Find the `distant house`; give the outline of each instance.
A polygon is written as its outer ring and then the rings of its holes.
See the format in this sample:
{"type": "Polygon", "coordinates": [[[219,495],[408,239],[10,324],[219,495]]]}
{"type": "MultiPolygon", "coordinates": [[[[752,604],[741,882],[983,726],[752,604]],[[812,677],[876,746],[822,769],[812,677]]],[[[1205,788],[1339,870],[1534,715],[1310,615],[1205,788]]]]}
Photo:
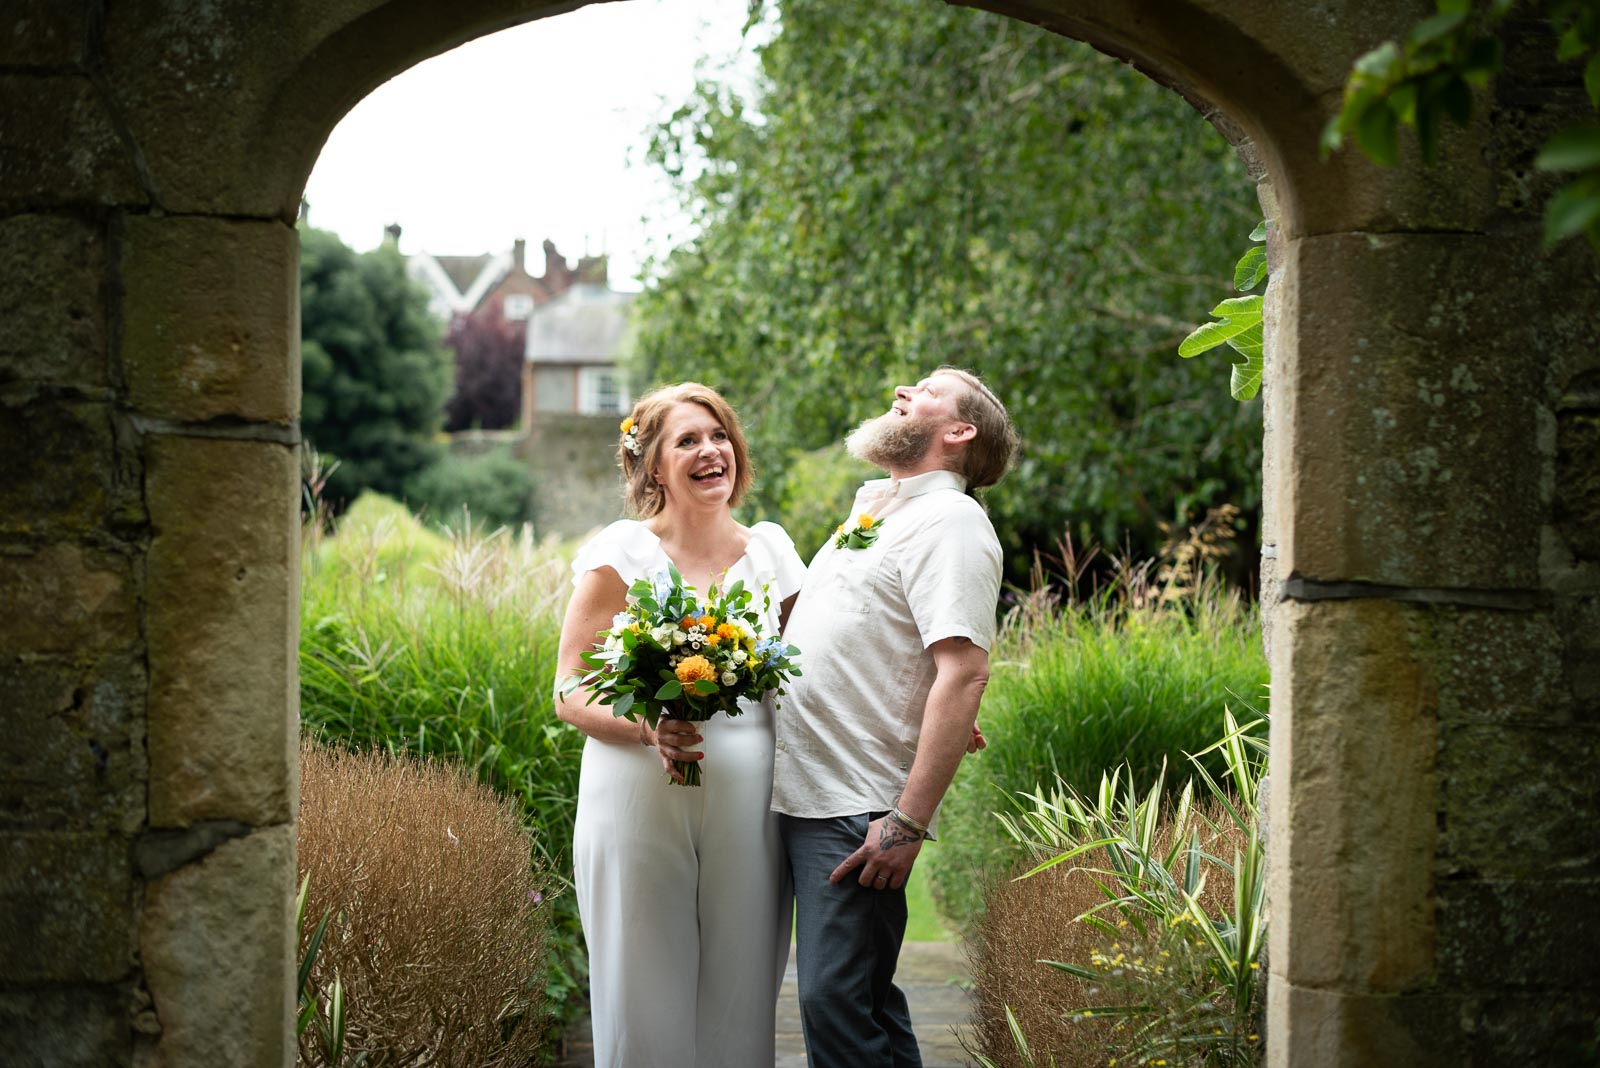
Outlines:
{"type": "MultiPolygon", "coordinates": [[[[491,314],[509,322],[526,322],[535,307],[548,302],[578,283],[606,284],[606,260],[604,256],[583,256],[573,267],[549,239],[542,243],[545,258],[544,273],[536,277],[528,272],[525,262],[526,241],[518,238],[508,251],[467,256],[439,255],[420,251],[407,257],[407,274],[428,291],[430,311],[445,324],[456,317],[491,314]]],[[[391,240],[398,241],[400,228],[396,225],[385,230],[391,240]]]]}
{"type": "Polygon", "coordinates": [[[620,415],[631,408],[632,400],[619,362],[634,294],[612,291],[605,285],[585,281],[572,285],[563,293],[538,306],[528,320],[523,381],[523,428],[532,428],[542,415],[565,414],[600,416],[620,415]]]}

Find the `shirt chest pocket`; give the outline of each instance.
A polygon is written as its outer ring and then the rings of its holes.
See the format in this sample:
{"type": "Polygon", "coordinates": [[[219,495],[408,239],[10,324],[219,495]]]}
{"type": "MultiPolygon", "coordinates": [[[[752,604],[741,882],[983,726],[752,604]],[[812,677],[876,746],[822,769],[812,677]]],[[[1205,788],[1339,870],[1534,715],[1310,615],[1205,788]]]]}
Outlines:
{"type": "Polygon", "coordinates": [[[839,612],[868,613],[880,598],[878,588],[884,560],[883,553],[867,550],[837,549],[835,553],[835,565],[829,591],[833,606],[839,612]]]}

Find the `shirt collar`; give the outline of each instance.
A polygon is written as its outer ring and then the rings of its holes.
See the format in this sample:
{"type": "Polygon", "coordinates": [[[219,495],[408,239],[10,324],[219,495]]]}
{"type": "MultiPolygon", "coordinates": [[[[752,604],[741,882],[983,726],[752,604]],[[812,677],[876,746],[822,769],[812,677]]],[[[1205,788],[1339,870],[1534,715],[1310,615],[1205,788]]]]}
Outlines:
{"type": "Polygon", "coordinates": [[[863,484],[862,490],[875,497],[892,498],[908,498],[943,489],[953,489],[959,492],[965,492],[968,480],[958,473],[947,470],[934,470],[899,480],[888,478],[869,480],[863,484]]]}

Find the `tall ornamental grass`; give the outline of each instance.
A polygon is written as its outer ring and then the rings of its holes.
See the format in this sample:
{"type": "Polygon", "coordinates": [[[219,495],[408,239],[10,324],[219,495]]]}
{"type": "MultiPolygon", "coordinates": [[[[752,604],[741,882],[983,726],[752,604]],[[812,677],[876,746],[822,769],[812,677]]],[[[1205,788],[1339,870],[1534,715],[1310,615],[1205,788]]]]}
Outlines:
{"type": "MultiPolygon", "coordinates": [[[[552,698],[556,651],[569,571],[561,547],[534,541],[529,532],[475,533],[467,516],[456,530],[434,533],[394,502],[364,497],[356,502],[331,536],[314,520],[304,537],[299,664],[302,720],[306,732],[334,744],[449,758],[517,802],[531,829],[535,849],[550,872],[568,871],[583,736],[555,719],[552,698]]],[[[549,935],[551,973],[545,1005],[560,1016],[571,1011],[567,998],[582,986],[582,957],[572,896],[564,893],[555,900],[549,935]]]]}
{"type": "Polygon", "coordinates": [[[1017,879],[994,884],[972,953],[980,992],[973,1052],[983,1068],[1089,1068],[1101,1065],[1168,1065],[1174,1068],[1255,1068],[1264,1056],[1265,863],[1259,828],[1259,791],[1267,757],[1258,722],[1241,726],[1225,711],[1223,738],[1193,758],[1192,770],[1203,783],[1198,793],[1191,778],[1175,798],[1159,779],[1141,794],[1115,772],[1104,775],[1096,792],[1086,795],[1057,785],[1050,793],[1021,796],[1001,822],[1021,849],[1025,870],[1017,879]],[[1226,774],[1215,778],[1201,757],[1220,758],[1226,774]]]}
{"type": "MultiPolygon", "coordinates": [[[[1009,875],[1016,854],[995,815],[1009,810],[1008,797],[1037,792],[1058,781],[1085,794],[1094,792],[1104,769],[1125,766],[1133,788],[1144,791],[1169,767],[1187,766],[1187,755],[1208,748],[1227,704],[1262,703],[1268,676],[1255,609],[1215,582],[1150,566],[1122,569],[1115,584],[1083,600],[1061,603],[1041,579],[1010,613],[992,651],[991,674],[980,717],[989,748],[964,763],[941,808],[941,847],[929,867],[934,898],[945,919],[969,934],[982,913],[985,886],[1009,875]]],[[[1224,772],[1219,755],[1204,758],[1213,776],[1224,772]]]]}
{"type": "Polygon", "coordinates": [[[427,1064],[443,1068],[526,1068],[541,1040],[546,878],[541,867],[530,864],[530,845],[519,807],[453,762],[423,761],[374,749],[354,753],[302,740],[298,859],[302,880],[301,915],[324,916],[310,932],[300,924],[302,1013],[316,1025],[300,1030],[298,1063],[309,1068],[384,1068],[427,1064]]]}

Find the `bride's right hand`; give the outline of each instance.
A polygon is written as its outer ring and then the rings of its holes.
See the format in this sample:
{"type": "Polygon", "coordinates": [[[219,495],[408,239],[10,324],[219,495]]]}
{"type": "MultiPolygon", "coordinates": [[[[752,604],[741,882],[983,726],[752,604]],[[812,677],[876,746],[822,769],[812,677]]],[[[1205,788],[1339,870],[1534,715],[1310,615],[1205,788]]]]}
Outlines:
{"type": "Polygon", "coordinates": [[[675,779],[682,779],[673,766],[674,761],[699,761],[704,753],[687,747],[699,744],[703,740],[694,721],[661,718],[653,731],[647,727],[646,732],[658,749],[665,769],[675,779]]]}

